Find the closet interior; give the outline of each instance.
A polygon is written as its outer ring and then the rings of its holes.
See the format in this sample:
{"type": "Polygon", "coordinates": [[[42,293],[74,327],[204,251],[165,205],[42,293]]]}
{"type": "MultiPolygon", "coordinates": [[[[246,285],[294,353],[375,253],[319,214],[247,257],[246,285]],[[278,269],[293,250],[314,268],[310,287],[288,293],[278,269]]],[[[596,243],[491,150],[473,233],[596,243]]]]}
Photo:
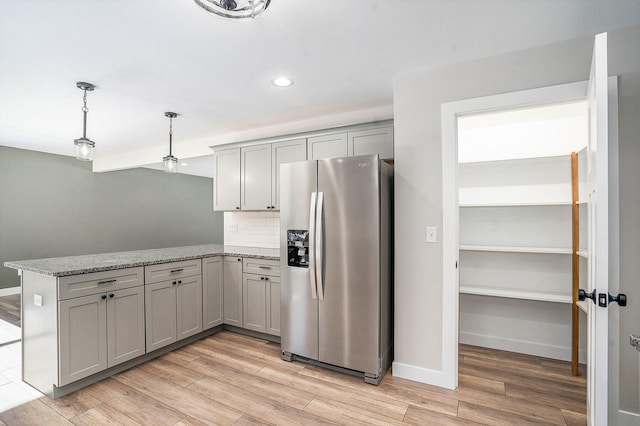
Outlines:
{"type": "Polygon", "coordinates": [[[586,250],[586,205],[579,195],[580,188],[584,189],[585,148],[587,144],[588,117],[586,102],[573,102],[462,116],[458,118],[459,257],[460,320],[459,341],[463,343],[569,361],[573,361],[576,375],[578,363],[586,363],[586,317],[580,310],[581,302],[574,300],[581,277],[585,277],[588,257],[586,250]]]}

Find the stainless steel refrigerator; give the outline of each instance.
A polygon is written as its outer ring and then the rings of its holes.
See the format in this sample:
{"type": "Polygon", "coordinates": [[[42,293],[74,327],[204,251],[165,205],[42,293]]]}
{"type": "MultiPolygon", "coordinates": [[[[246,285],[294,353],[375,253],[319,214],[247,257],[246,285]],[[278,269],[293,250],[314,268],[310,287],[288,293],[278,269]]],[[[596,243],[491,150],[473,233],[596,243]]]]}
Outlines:
{"type": "Polygon", "coordinates": [[[283,360],[298,359],[326,364],[363,374],[366,382],[378,384],[390,365],[392,354],[391,306],[392,302],[392,206],[393,168],[379,159],[379,155],[372,155],[282,164],[280,169],[281,289],[281,347],[283,360]]]}

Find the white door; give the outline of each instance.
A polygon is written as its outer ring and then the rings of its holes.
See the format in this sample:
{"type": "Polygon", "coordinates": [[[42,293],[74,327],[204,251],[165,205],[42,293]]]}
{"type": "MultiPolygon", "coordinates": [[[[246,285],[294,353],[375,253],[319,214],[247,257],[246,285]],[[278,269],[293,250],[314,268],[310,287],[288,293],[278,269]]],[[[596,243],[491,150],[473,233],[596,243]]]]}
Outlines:
{"type": "Polygon", "coordinates": [[[587,316],[588,326],[587,337],[588,341],[587,404],[588,424],[593,425],[607,424],[608,394],[607,386],[608,380],[608,255],[609,249],[608,238],[608,83],[607,58],[607,33],[596,35],[588,90],[589,112],[589,139],[587,149],[587,177],[588,243],[589,258],[587,276],[587,294],[595,291],[592,303],[588,304],[587,316]]]}

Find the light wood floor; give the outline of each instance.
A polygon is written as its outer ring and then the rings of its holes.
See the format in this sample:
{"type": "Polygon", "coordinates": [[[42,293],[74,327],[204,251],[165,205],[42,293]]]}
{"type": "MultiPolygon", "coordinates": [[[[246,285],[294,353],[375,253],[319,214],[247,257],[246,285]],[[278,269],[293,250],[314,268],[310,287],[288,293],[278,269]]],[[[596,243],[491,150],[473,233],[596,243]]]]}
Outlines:
{"type": "Polygon", "coordinates": [[[571,376],[568,363],[464,345],[460,347],[460,386],[454,392],[386,375],[379,387],[362,383],[362,379],[298,362],[283,362],[279,355],[279,345],[230,332],[224,331],[57,400],[44,397],[0,414],[0,422],[9,425],[59,424],[96,425],[109,423],[126,425],[275,424],[355,424],[378,425],[401,424],[428,425],[469,424],[530,424],[585,425],[585,378],[571,376]]]}
{"type": "Polygon", "coordinates": [[[15,295],[4,296],[0,297],[0,319],[18,327],[21,327],[20,306],[21,294],[17,294],[15,295]]]}

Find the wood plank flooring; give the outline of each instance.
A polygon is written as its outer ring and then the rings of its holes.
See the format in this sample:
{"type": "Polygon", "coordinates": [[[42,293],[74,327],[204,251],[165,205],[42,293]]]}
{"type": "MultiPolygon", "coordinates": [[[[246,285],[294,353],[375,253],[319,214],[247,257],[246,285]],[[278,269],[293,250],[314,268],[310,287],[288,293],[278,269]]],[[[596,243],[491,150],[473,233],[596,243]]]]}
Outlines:
{"type": "Polygon", "coordinates": [[[279,344],[224,331],[56,400],[44,397],[0,414],[0,425],[66,424],[87,425],[113,424],[132,425],[200,425],[204,424],[245,425],[265,424],[284,425],[339,424],[358,425],[446,425],[469,424],[508,425],[534,424],[586,425],[586,376],[572,377],[570,363],[464,345],[460,345],[459,386],[454,392],[386,375],[379,387],[366,384],[360,378],[297,362],[285,362],[280,359],[279,344]]]}
{"type": "Polygon", "coordinates": [[[21,294],[13,295],[4,296],[0,297],[0,320],[4,321],[21,328],[20,305],[21,294]]]}

